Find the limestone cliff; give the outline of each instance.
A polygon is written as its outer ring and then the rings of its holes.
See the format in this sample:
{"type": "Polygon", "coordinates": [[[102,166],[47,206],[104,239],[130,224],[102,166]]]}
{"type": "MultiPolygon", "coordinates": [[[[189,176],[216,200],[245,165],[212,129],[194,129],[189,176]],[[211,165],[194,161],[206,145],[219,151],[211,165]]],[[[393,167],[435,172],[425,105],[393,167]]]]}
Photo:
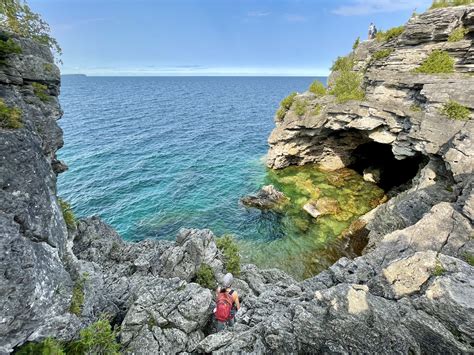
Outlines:
{"type": "Polygon", "coordinates": [[[62,115],[56,98],[59,92],[59,73],[47,48],[30,41],[12,37],[22,50],[7,56],[0,67],[0,96],[8,107],[21,109],[22,128],[0,128],[0,231],[1,235],[0,272],[0,353],[8,353],[25,342],[52,337],[67,341],[77,337],[78,331],[106,313],[113,324],[121,327],[119,339],[123,352],[136,354],[221,351],[279,353],[307,352],[362,353],[466,353],[474,352],[474,267],[470,264],[474,249],[472,234],[473,203],[472,190],[472,121],[452,121],[440,114],[438,109],[450,98],[473,110],[473,58],[474,10],[473,6],[431,11],[410,20],[401,36],[388,42],[362,42],[354,53],[354,71],[364,72],[365,100],[336,103],[334,97],[316,98],[311,92],[296,96],[295,102],[305,100],[306,113],[299,115],[296,105],[291,107],[270,138],[269,166],[279,168],[292,164],[320,163],[327,168],[350,166],[360,170],[370,167],[381,171],[381,180],[394,197],[361,219],[371,242],[364,255],[353,260],[343,258],[327,270],[303,282],[297,282],[279,270],[260,270],[252,265],[242,265],[242,272],[234,285],[243,299],[236,326],[228,331],[212,334],[211,316],[214,305],[212,292],[194,283],[198,269],[204,263],[210,265],[218,279],[225,271],[225,261],[209,230],[182,230],[174,243],[148,240],[133,244],[124,242],[116,232],[97,218],[86,219],[67,229],[56,195],[56,175],[66,167],[54,157],[62,143],[61,132],[55,121],[62,115]],[[456,73],[442,76],[414,74],[409,70],[417,67],[433,48],[442,47],[456,59],[456,73]],[[463,41],[445,42],[451,31],[462,23],[469,32],[463,41]],[[73,293],[79,291],[84,300],[72,310],[73,293]],[[408,173],[395,180],[391,164],[408,173]],[[384,47],[388,55],[375,61],[371,58],[384,47]]]}

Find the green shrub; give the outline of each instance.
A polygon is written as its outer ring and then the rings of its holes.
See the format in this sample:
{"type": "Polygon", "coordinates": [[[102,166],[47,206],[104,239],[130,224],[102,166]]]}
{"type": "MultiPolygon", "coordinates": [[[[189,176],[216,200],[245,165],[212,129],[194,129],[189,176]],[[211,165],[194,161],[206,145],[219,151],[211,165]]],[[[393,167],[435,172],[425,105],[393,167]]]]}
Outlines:
{"type": "Polygon", "coordinates": [[[454,72],[454,60],[446,51],[438,50],[434,50],[423,62],[418,68],[413,71],[419,73],[429,74],[444,73],[450,73],[454,72]]]}
{"type": "Polygon", "coordinates": [[[41,342],[37,343],[28,343],[20,347],[14,354],[21,355],[64,355],[65,353],[63,349],[61,344],[56,340],[52,338],[47,338],[41,342]]]}
{"type": "Polygon", "coordinates": [[[324,96],[326,93],[326,89],[324,85],[318,80],[316,80],[310,85],[309,90],[310,92],[314,94],[318,97],[324,96]]]}
{"type": "Polygon", "coordinates": [[[22,52],[21,47],[14,42],[11,38],[9,38],[5,40],[0,38],[0,62],[4,64],[4,59],[8,56],[12,54],[19,54],[22,52]]]}
{"type": "Polygon", "coordinates": [[[80,331],[80,336],[79,340],[72,342],[66,346],[66,354],[81,354],[112,355],[118,355],[120,350],[120,344],[117,343],[117,335],[115,330],[113,330],[108,320],[104,319],[101,319],[80,331]]]}
{"type": "Polygon", "coordinates": [[[39,43],[46,45],[58,54],[61,55],[61,49],[57,41],[50,34],[50,26],[42,19],[40,15],[32,11],[25,0],[2,0],[0,3],[0,27],[23,37],[31,39],[39,43]]]}
{"type": "Polygon", "coordinates": [[[34,93],[42,102],[46,102],[51,100],[51,96],[48,93],[48,88],[46,85],[35,82],[34,82],[30,85],[32,85],[34,93]]]}
{"type": "Polygon", "coordinates": [[[76,280],[72,293],[72,297],[69,312],[76,315],[76,316],[80,316],[82,311],[82,307],[84,302],[84,288],[89,276],[87,273],[85,273],[77,280],[76,280]]]}
{"type": "Polygon", "coordinates": [[[0,99],[0,128],[17,129],[23,127],[23,124],[21,120],[21,116],[22,112],[19,108],[14,108],[8,107],[2,99],[0,99]]]}
{"type": "Polygon", "coordinates": [[[227,235],[220,238],[216,239],[216,244],[219,250],[222,252],[224,259],[226,270],[231,273],[235,276],[240,276],[240,260],[239,249],[235,241],[232,236],[227,235]]]}
{"type": "Polygon", "coordinates": [[[390,29],[386,31],[381,31],[377,32],[376,37],[377,41],[382,42],[386,42],[401,35],[404,31],[404,26],[398,26],[400,27],[395,27],[390,29]]]}
{"type": "Polygon", "coordinates": [[[203,287],[207,288],[212,290],[216,288],[217,284],[216,284],[214,272],[212,268],[208,265],[204,263],[202,263],[196,274],[196,282],[203,287]]]}
{"type": "Polygon", "coordinates": [[[294,99],[297,94],[296,92],[293,92],[285,98],[280,102],[280,108],[277,110],[276,115],[279,120],[283,119],[287,112],[291,107],[294,101],[294,99]]]}
{"type": "Polygon", "coordinates": [[[391,49],[383,49],[374,53],[371,58],[371,62],[373,62],[387,57],[395,50],[391,49]]]}
{"type": "Polygon", "coordinates": [[[446,7],[457,6],[465,5],[474,4],[474,0],[434,0],[430,9],[442,8],[446,7]]]}
{"type": "Polygon", "coordinates": [[[357,37],[357,38],[354,43],[352,47],[353,50],[356,50],[358,47],[360,43],[360,37],[357,37]]]}
{"type": "Polygon", "coordinates": [[[307,104],[305,100],[297,100],[294,105],[294,112],[299,116],[303,116],[306,112],[307,104]]]}
{"type": "Polygon", "coordinates": [[[69,229],[74,229],[76,226],[76,219],[71,207],[69,203],[58,197],[58,201],[63,215],[63,217],[68,228],[69,229]]]}
{"type": "Polygon", "coordinates": [[[452,31],[448,38],[448,42],[457,42],[463,40],[465,36],[468,32],[468,30],[462,26],[461,26],[459,27],[458,27],[452,31]]]}
{"type": "Polygon", "coordinates": [[[440,113],[454,120],[469,120],[470,112],[470,110],[466,107],[452,100],[451,99],[448,103],[444,104],[440,110],[440,113]]]}
{"type": "Polygon", "coordinates": [[[436,276],[442,276],[446,271],[445,269],[439,261],[437,261],[435,265],[435,267],[433,271],[433,275],[436,276]]]}
{"type": "Polygon", "coordinates": [[[342,103],[351,100],[362,100],[365,98],[365,94],[361,87],[362,79],[360,74],[353,72],[348,71],[344,71],[336,78],[334,86],[330,92],[332,94],[335,96],[338,103],[342,103]]]}
{"type": "Polygon", "coordinates": [[[342,57],[338,57],[331,67],[331,71],[350,71],[353,69],[355,62],[354,64],[354,59],[352,55],[347,55],[349,56],[342,57]]]}

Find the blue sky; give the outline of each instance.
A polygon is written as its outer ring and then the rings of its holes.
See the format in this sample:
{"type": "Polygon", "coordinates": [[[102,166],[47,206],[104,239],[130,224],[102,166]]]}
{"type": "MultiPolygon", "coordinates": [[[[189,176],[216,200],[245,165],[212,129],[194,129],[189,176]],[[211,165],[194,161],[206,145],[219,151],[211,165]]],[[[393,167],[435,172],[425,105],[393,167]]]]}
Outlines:
{"type": "Polygon", "coordinates": [[[416,7],[420,13],[430,5],[430,0],[93,0],[30,0],[29,4],[51,24],[53,34],[64,48],[62,73],[84,73],[90,75],[306,75],[311,76],[326,75],[334,58],[347,53],[358,36],[365,39],[368,25],[372,21],[380,28],[388,28],[405,23],[416,7]]]}

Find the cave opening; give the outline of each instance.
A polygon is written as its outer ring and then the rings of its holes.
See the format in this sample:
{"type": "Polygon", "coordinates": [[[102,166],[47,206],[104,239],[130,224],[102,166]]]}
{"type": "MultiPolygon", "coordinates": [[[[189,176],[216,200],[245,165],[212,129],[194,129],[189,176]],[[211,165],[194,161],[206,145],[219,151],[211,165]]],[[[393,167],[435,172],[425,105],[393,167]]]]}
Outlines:
{"type": "Polygon", "coordinates": [[[386,191],[397,190],[401,187],[405,189],[407,184],[411,182],[422,166],[427,162],[427,158],[420,154],[400,160],[396,159],[392,152],[392,145],[373,142],[368,142],[360,145],[353,151],[352,156],[353,160],[349,167],[364,175],[370,174],[375,177],[377,185],[386,191]]]}

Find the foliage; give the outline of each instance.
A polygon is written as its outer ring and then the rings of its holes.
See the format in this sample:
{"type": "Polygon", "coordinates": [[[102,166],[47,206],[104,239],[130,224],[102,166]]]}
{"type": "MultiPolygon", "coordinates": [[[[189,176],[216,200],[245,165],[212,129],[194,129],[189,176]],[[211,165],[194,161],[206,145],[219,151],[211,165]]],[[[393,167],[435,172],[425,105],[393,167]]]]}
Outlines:
{"type": "Polygon", "coordinates": [[[120,344],[118,344],[116,339],[117,337],[116,330],[113,330],[108,320],[104,319],[101,319],[80,331],[80,336],[79,340],[72,342],[66,346],[66,350],[67,354],[75,354],[114,355],[119,355],[120,344]]]}
{"type": "Polygon", "coordinates": [[[58,341],[52,338],[48,338],[39,343],[27,343],[20,348],[14,353],[21,355],[62,355],[66,354],[77,355],[89,354],[100,355],[116,355],[120,354],[120,344],[117,343],[117,335],[116,330],[113,330],[108,320],[104,319],[100,320],[81,330],[79,339],[63,345],[58,341]]]}
{"type": "Polygon", "coordinates": [[[2,99],[0,99],[0,128],[17,129],[23,127],[23,123],[21,121],[21,116],[22,112],[19,108],[15,108],[8,107],[2,99]]]}
{"type": "Polygon", "coordinates": [[[419,73],[429,74],[442,73],[450,73],[454,72],[454,60],[446,51],[438,50],[434,50],[423,62],[418,68],[413,71],[419,73]]]}
{"type": "Polygon", "coordinates": [[[463,40],[465,36],[469,31],[465,28],[462,26],[460,26],[458,27],[452,31],[448,38],[448,42],[457,42],[463,40]]]}
{"type": "Polygon", "coordinates": [[[404,26],[398,26],[400,27],[395,27],[390,29],[386,31],[381,31],[377,32],[376,37],[377,41],[382,42],[386,42],[401,35],[404,31],[404,26]]]}
{"type": "Polygon", "coordinates": [[[35,82],[34,82],[30,85],[32,85],[34,93],[41,101],[46,102],[50,100],[51,100],[51,96],[48,93],[48,88],[46,85],[35,82]]]}
{"type": "Polygon", "coordinates": [[[474,266],[474,255],[466,252],[464,255],[466,261],[469,265],[474,266]]]}
{"type": "Polygon", "coordinates": [[[47,338],[41,342],[37,343],[28,343],[19,348],[14,354],[21,355],[64,355],[65,353],[63,350],[62,345],[56,340],[52,338],[47,338]]]}
{"type": "Polygon", "coordinates": [[[203,287],[207,288],[212,290],[216,288],[216,284],[214,272],[212,268],[208,264],[202,263],[196,274],[196,282],[203,287]]]}
{"type": "Polygon", "coordinates": [[[216,244],[219,250],[223,253],[225,264],[226,270],[231,273],[235,276],[240,276],[240,257],[239,250],[238,246],[232,236],[227,235],[220,238],[216,239],[216,244]]]}
{"type": "Polygon", "coordinates": [[[416,104],[414,104],[410,106],[410,110],[414,112],[420,112],[422,111],[422,107],[416,104]]]}
{"type": "Polygon", "coordinates": [[[279,120],[282,120],[286,114],[287,112],[291,107],[294,101],[294,99],[297,94],[296,92],[293,92],[285,98],[280,102],[280,107],[277,112],[276,115],[279,120]]]}
{"type": "Polygon", "coordinates": [[[60,198],[58,198],[58,200],[60,207],[62,211],[63,217],[65,221],[68,228],[69,229],[74,229],[76,226],[76,218],[69,203],[60,198]]]}
{"type": "Polygon", "coordinates": [[[80,316],[81,312],[82,312],[82,308],[84,301],[84,290],[85,284],[88,279],[89,274],[85,273],[76,281],[76,282],[73,289],[72,294],[71,304],[70,305],[69,312],[76,315],[76,316],[80,316]]]}
{"type": "Polygon", "coordinates": [[[383,49],[376,52],[372,55],[371,60],[372,62],[375,61],[388,57],[393,51],[393,49],[383,49]]]}
{"type": "Polygon", "coordinates": [[[342,57],[338,57],[331,67],[331,71],[349,71],[353,69],[354,65],[354,59],[352,55],[347,55],[349,56],[342,57]]]}
{"type": "Polygon", "coordinates": [[[454,120],[469,120],[470,112],[470,110],[466,107],[455,101],[451,100],[448,103],[444,104],[440,110],[440,113],[454,120]]]}
{"type": "Polygon", "coordinates": [[[360,74],[354,72],[348,71],[344,71],[336,78],[334,86],[329,93],[335,95],[338,103],[342,103],[351,100],[362,100],[365,98],[365,94],[361,87],[362,79],[360,74]]]}
{"type": "Polygon", "coordinates": [[[442,8],[446,7],[457,6],[465,5],[474,4],[474,0],[434,0],[430,9],[442,8]]]}
{"type": "Polygon", "coordinates": [[[20,36],[31,39],[39,43],[46,45],[59,55],[61,54],[61,49],[56,39],[50,36],[50,26],[42,19],[40,15],[32,11],[25,0],[2,0],[0,3],[0,26],[20,36]]]}
{"type": "Polygon", "coordinates": [[[294,111],[298,116],[302,116],[305,114],[306,110],[307,104],[305,100],[297,100],[294,105],[294,111]]]}
{"type": "Polygon", "coordinates": [[[317,105],[316,103],[316,105],[311,112],[312,115],[316,116],[320,114],[323,108],[323,106],[322,105],[318,103],[317,105]]]}
{"type": "Polygon", "coordinates": [[[352,47],[353,50],[356,50],[358,47],[360,43],[360,37],[357,37],[357,38],[354,43],[352,47]]]}
{"type": "Polygon", "coordinates": [[[445,269],[439,261],[437,261],[434,268],[433,273],[434,276],[442,276],[446,271],[445,269]]]}
{"type": "Polygon", "coordinates": [[[318,80],[316,80],[310,85],[309,90],[310,92],[314,94],[318,97],[324,96],[326,93],[326,89],[324,85],[318,80]]]}
{"type": "Polygon", "coordinates": [[[11,38],[5,39],[0,38],[0,62],[4,64],[4,60],[8,55],[15,54],[20,54],[22,51],[20,46],[14,42],[11,38]]]}

